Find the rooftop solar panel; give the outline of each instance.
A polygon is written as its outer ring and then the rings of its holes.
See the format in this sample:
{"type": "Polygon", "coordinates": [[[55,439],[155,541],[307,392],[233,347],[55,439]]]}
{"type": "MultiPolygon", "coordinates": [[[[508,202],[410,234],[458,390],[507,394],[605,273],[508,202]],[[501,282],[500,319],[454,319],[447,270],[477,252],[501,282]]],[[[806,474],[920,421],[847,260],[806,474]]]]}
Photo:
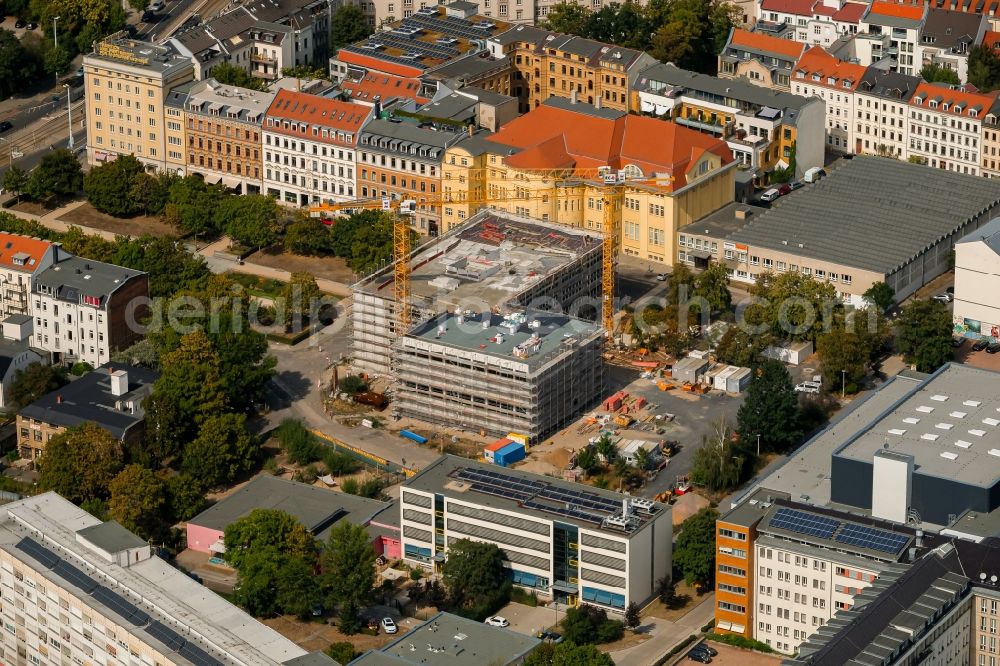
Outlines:
{"type": "Polygon", "coordinates": [[[182,647],[185,641],[179,634],[157,621],[153,621],[146,629],[148,634],[165,645],[171,650],[176,651],[182,647]]]}
{"type": "Polygon", "coordinates": [[[52,571],[71,584],[89,594],[98,588],[98,583],[79,569],[65,561],[60,560],[52,571]]]}
{"type": "Polygon", "coordinates": [[[224,666],[223,662],[210,655],[199,647],[187,641],[180,649],[179,654],[190,661],[197,666],[224,666]]]}
{"type": "Polygon", "coordinates": [[[770,522],[771,527],[787,530],[801,534],[823,538],[831,538],[840,526],[842,522],[827,517],[786,508],[781,508],[775,513],[770,522]]]}
{"type": "Polygon", "coordinates": [[[42,546],[31,538],[26,537],[16,544],[16,548],[27,554],[48,569],[53,569],[59,562],[61,558],[42,546]]]}
{"type": "Polygon", "coordinates": [[[898,553],[908,542],[910,538],[906,535],[900,534],[877,528],[850,523],[846,523],[835,537],[836,542],[854,545],[888,553],[898,553]]]}

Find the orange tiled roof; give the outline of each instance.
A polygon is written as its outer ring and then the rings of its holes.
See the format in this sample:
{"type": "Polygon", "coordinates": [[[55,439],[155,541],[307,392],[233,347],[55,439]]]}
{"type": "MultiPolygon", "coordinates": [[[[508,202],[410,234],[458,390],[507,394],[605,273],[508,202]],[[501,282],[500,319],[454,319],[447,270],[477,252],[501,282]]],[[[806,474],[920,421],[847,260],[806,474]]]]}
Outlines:
{"type": "Polygon", "coordinates": [[[729,44],[755,51],[764,51],[770,53],[776,53],[787,57],[791,60],[798,60],[805,48],[803,44],[787,39],[779,38],[764,34],[751,32],[741,29],[734,29],[729,44]]]}
{"type": "Polygon", "coordinates": [[[401,77],[382,73],[369,72],[359,81],[343,81],[340,88],[349,93],[352,99],[369,102],[373,102],[377,95],[383,103],[390,99],[403,97],[414,100],[423,105],[430,99],[420,96],[420,83],[418,79],[401,77]]]}
{"type": "Polygon", "coordinates": [[[968,117],[969,110],[976,108],[977,112],[976,118],[983,118],[989,110],[999,95],[1000,91],[989,93],[970,92],[952,89],[944,86],[922,82],[918,86],[910,100],[911,105],[959,116],[968,117]],[[936,101],[936,108],[932,109],[931,103],[936,101]],[[948,107],[947,111],[943,108],[946,103],[948,107]]]}
{"type": "Polygon", "coordinates": [[[689,165],[707,150],[720,156],[724,165],[732,161],[732,155],[725,143],[721,140],[674,123],[654,118],[625,114],[616,118],[602,117],[593,113],[593,107],[580,103],[580,111],[544,104],[509,122],[490,138],[491,142],[522,149],[505,160],[510,167],[525,169],[564,168],[571,166],[581,169],[592,169],[604,166],[620,169],[628,165],[636,165],[648,176],[655,174],[673,175],[671,189],[676,190],[687,184],[685,174],[689,165]]]}
{"type": "Polygon", "coordinates": [[[831,17],[836,21],[854,23],[858,23],[863,16],[867,8],[867,4],[855,2],[845,2],[841,9],[834,13],[831,17]]]}
{"type": "Polygon", "coordinates": [[[0,232],[0,267],[24,272],[33,273],[37,270],[42,258],[51,246],[51,242],[12,233],[0,232]],[[15,263],[14,256],[17,256],[19,261],[15,263]]]}
{"type": "Polygon", "coordinates": [[[994,49],[1000,46],[1000,32],[990,31],[986,31],[983,40],[983,46],[987,48],[992,48],[994,49]]]}
{"type": "Polygon", "coordinates": [[[805,16],[811,16],[813,12],[813,7],[817,0],[763,0],[761,6],[761,10],[805,16]]]}
{"type": "MultiPolygon", "coordinates": [[[[317,126],[355,135],[359,133],[365,120],[372,112],[372,107],[328,98],[306,93],[283,89],[278,91],[265,116],[264,129],[268,131],[315,140],[319,139],[307,126],[317,126]],[[270,126],[269,119],[294,121],[292,127],[286,128],[278,125],[270,126]],[[306,129],[301,129],[300,124],[306,124],[306,129]]],[[[334,136],[322,138],[324,142],[346,145],[356,144],[356,139],[350,143],[342,142],[334,136]]]]}
{"type": "Polygon", "coordinates": [[[876,0],[870,5],[869,14],[894,17],[917,21],[922,20],[925,10],[925,5],[918,3],[914,4],[888,1],[882,0],[876,0]]]}
{"type": "Polygon", "coordinates": [[[798,81],[798,74],[802,72],[806,83],[839,89],[854,90],[864,75],[866,68],[860,65],[840,60],[830,54],[822,47],[814,46],[807,51],[799,60],[794,69],[794,79],[798,81]],[[811,79],[813,74],[818,74],[820,78],[819,82],[811,79]],[[843,86],[844,81],[851,83],[848,87],[843,86]],[[835,79],[833,83],[828,83],[831,77],[835,79]]]}

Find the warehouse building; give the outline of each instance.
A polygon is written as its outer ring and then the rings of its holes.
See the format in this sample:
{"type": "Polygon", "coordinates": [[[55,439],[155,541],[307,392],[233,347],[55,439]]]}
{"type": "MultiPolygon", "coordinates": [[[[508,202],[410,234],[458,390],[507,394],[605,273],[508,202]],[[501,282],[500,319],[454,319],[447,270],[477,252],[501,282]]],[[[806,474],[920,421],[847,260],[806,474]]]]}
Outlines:
{"type": "MultiPolygon", "coordinates": [[[[581,299],[596,299],[600,291],[601,245],[599,237],[585,231],[498,211],[484,211],[472,217],[462,226],[422,246],[411,258],[410,297],[411,321],[419,322],[446,311],[473,311],[478,313],[509,304],[566,312],[581,299]]],[[[392,368],[390,346],[395,336],[395,305],[393,297],[393,266],[388,266],[354,285],[351,317],[355,366],[374,374],[388,374],[392,368]]]]}
{"type": "Polygon", "coordinates": [[[474,314],[445,314],[422,323],[395,344],[395,371],[396,379],[395,410],[399,415],[449,427],[477,430],[496,437],[512,432],[526,436],[530,442],[537,442],[574,420],[583,410],[597,403],[602,395],[604,330],[596,324],[561,314],[532,310],[513,311],[503,316],[485,310],[474,314]]]}
{"type": "Polygon", "coordinates": [[[503,550],[513,583],[566,604],[589,603],[621,614],[630,602],[642,604],[654,596],[656,580],[671,573],[672,522],[670,506],[540,475],[510,470],[449,455],[443,456],[403,483],[401,491],[401,518],[404,559],[412,565],[436,569],[446,559],[448,548],[459,538],[496,544],[503,550]]]}

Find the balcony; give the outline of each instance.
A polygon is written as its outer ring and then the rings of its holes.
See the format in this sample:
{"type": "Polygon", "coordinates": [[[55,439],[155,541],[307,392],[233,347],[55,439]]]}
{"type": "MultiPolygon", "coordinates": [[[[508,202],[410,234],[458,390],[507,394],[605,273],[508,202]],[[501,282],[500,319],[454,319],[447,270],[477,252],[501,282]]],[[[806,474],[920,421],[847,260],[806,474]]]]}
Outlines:
{"type": "Polygon", "coordinates": [[[708,132],[713,134],[720,135],[724,133],[725,126],[718,122],[714,123],[701,121],[692,118],[676,117],[674,122],[701,131],[708,132]]]}
{"type": "Polygon", "coordinates": [[[250,56],[251,62],[255,62],[260,63],[276,65],[277,63],[277,59],[266,55],[267,54],[254,52],[250,56]]]}

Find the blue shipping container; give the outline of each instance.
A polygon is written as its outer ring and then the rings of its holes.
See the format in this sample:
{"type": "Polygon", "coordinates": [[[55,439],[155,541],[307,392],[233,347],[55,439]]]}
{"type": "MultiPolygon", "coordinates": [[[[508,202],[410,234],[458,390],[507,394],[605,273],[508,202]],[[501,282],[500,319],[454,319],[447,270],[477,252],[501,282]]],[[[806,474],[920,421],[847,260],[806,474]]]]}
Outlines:
{"type": "Polygon", "coordinates": [[[505,467],[513,463],[524,459],[526,454],[524,445],[520,443],[514,442],[494,452],[494,463],[501,467],[505,467]]]}
{"type": "Polygon", "coordinates": [[[406,430],[401,430],[399,434],[403,437],[411,440],[420,444],[425,444],[428,440],[424,437],[410,431],[406,430]]]}

